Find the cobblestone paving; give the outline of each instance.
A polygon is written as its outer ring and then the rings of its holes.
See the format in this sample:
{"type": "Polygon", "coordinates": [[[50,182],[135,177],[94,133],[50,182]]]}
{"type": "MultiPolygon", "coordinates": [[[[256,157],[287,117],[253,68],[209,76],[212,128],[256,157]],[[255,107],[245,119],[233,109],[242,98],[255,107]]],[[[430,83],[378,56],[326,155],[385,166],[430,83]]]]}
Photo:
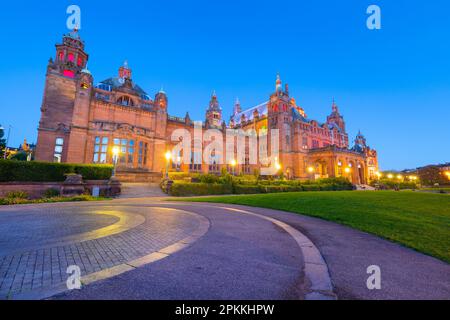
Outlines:
{"type": "Polygon", "coordinates": [[[78,207],[60,204],[51,206],[38,206],[0,210],[0,299],[4,299],[18,293],[55,286],[65,282],[68,276],[66,272],[68,265],[79,265],[82,276],[132,260],[165,247],[186,237],[196,230],[199,223],[198,218],[182,211],[170,209],[129,206],[94,205],[78,207]],[[107,213],[118,212],[122,215],[138,214],[144,217],[142,224],[128,230],[115,234],[101,233],[94,239],[83,239],[83,234],[116,223],[118,218],[107,213]],[[76,240],[66,244],[68,235],[76,240]],[[105,211],[100,215],[94,213],[100,210],[105,211]]]}

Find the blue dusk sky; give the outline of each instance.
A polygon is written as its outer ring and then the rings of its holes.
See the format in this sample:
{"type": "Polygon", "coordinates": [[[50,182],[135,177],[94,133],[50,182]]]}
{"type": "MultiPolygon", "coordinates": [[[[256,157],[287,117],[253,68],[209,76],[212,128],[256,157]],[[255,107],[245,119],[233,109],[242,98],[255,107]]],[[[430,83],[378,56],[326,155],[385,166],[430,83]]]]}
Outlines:
{"type": "Polygon", "coordinates": [[[351,141],[360,128],[370,145],[378,150],[381,169],[401,169],[450,161],[450,2],[446,0],[424,1],[381,0],[303,1],[234,1],[60,1],[5,1],[0,8],[0,66],[1,82],[0,123],[5,127],[12,126],[10,146],[18,146],[26,137],[29,142],[36,142],[47,60],[55,55],[55,45],[66,31],[67,6],[74,3],[81,7],[81,36],[84,40],[89,57],[89,67],[96,83],[114,75],[126,58],[133,71],[133,79],[152,96],[163,86],[168,95],[170,115],[183,116],[188,110],[192,119],[202,120],[212,91],[216,90],[226,120],[228,121],[236,96],[245,108],[264,102],[274,90],[276,74],[280,73],[282,81],[289,84],[290,93],[305,110],[309,117],[323,122],[331,110],[331,102],[334,97],[345,119],[351,141]],[[366,9],[371,3],[381,7],[382,30],[369,30],[366,26],[366,9]]]}

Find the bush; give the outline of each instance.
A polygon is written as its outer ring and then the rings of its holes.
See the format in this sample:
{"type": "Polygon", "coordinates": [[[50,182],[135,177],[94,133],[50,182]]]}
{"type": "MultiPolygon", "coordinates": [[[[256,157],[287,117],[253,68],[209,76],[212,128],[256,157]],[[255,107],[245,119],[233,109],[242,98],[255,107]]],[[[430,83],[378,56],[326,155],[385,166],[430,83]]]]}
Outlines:
{"type": "Polygon", "coordinates": [[[417,189],[417,184],[414,182],[398,182],[391,180],[385,179],[383,179],[379,181],[372,181],[371,184],[373,186],[377,186],[381,189],[396,189],[398,186],[398,189],[402,190],[403,189],[417,189]]]}
{"type": "Polygon", "coordinates": [[[234,185],[233,192],[233,193],[238,194],[255,194],[263,192],[261,186],[257,185],[249,185],[243,184],[245,185],[238,184],[236,185],[234,185]]]}
{"type": "Polygon", "coordinates": [[[51,198],[56,197],[60,195],[60,191],[54,188],[50,188],[46,190],[43,195],[44,198],[51,198]]]}
{"type": "Polygon", "coordinates": [[[6,198],[9,199],[26,199],[28,198],[28,194],[26,192],[20,191],[11,191],[6,194],[6,198]]]}
{"type": "Polygon", "coordinates": [[[29,182],[48,182],[65,181],[65,174],[81,174],[85,180],[105,180],[110,178],[112,174],[112,165],[78,164],[59,163],[41,162],[28,162],[8,160],[0,160],[0,182],[16,181],[29,182]]]}
{"type": "Polygon", "coordinates": [[[169,195],[174,196],[181,196],[204,195],[210,195],[231,194],[232,192],[232,184],[201,183],[194,183],[180,182],[176,181],[178,182],[174,182],[169,191],[169,195]]]}

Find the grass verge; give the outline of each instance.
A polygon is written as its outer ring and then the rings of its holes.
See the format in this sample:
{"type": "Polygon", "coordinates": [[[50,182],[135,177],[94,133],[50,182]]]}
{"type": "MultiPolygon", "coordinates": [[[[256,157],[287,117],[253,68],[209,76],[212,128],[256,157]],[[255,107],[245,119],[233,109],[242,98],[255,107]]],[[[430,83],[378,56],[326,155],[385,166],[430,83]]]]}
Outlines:
{"type": "Polygon", "coordinates": [[[304,192],[269,194],[229,196],[218,196],[203,198],[172,199],[178,201],[210,202],[236,204],[282,210],[320,218],[338,223],[388,239],[450,263],[450,196],[446,194],[425,193],[408,191],[400,192],[388,191],[358,192],[352,191],[330,192],[320,191],[322,192],[304,192]]]}

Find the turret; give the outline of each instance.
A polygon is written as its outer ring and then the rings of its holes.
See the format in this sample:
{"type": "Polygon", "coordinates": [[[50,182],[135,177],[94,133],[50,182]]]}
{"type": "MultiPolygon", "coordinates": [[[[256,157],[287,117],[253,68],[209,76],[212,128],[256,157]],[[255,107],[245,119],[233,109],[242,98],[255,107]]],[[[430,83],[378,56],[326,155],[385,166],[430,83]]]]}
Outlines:
{"type": "Polygon", "coordinates": [[[327,118],[327,122],[330,126],[331,125],[335,124],[340,129],[341,133],[345,133],[345,123],[343,117],[339,112],[339,110],[337,104],[336,104],[334,99],[333,98],[332,107],[332,112],[327,118]]]}
{"type": "Polygon", "coordinates": [[[211,99],[209,103],[209,106],[206,112],[206,123],[208,127],[220,127],[222,122],[222,110],[219,104],[216,93],[214,91],[211,97],[211,99]]]}

